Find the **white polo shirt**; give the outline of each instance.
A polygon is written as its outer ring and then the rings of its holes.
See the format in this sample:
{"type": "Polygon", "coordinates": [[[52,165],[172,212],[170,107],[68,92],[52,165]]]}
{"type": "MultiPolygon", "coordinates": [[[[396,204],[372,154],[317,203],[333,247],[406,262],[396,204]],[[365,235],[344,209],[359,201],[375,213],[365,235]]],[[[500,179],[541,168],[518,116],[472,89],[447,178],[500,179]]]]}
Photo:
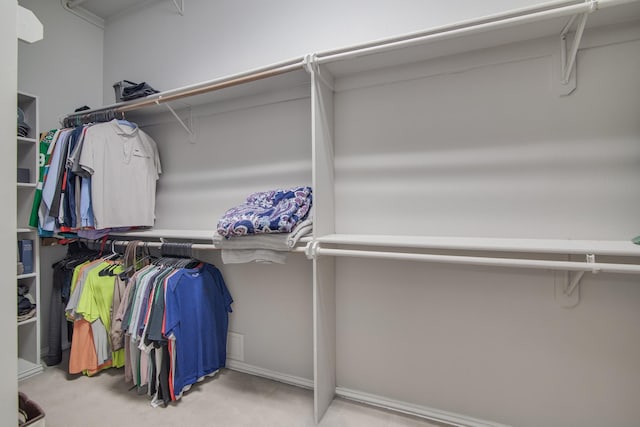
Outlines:
{"type": "Polygon", "coordinates": [[[115,119],[109,122],[92,125],[86,132],[79,163],[82,168],[91,174],[91,196],[96,229],[133,226],[153,226],[155,218],[155,201],[156,185],[161,169],[158,151],[155,141],[136,126],[132,127],[115,119]]]}

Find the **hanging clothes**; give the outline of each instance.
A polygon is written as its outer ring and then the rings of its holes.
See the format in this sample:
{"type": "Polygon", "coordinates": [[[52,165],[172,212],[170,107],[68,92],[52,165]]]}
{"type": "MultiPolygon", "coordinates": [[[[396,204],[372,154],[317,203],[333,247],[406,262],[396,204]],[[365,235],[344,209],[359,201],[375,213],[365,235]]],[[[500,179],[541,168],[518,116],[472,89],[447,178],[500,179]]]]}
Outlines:
{"type": "Polygon", "coordinates": [[[161,172],[161,167],[156,143],[135,124],[114,119],[110,122],[97,124],[87,129],[78,164],[91,175],[91,190],[93,211],[96,229],[130,226],[153,226],[155,218],[155,205],[156,183],[161,172]]]}
{"type": "MultiPolygon", "coordinates": [[[[76,266],[98,257],[98,252],[91,250],[81,243],[77,242],[73,242],[68,245],[66,256],[62,259],[52,265],[53,273],[53,279],[52,294],[50,299],[50,303],[48,327],[48,354],[44,357],[45,363],[49,366],[56,365],[62,363],[62,331],[65,320],[64,312],[69,298],[73,273],[76,266]]],[[[67,321],[67,339],[70,343],[72,339],[73,324],[67,321]]]]}
{"type": "Polygon", "coordinates": [[[114,231],[123,231],[133,227],[149,227],[154,225],[156,184],[162,171],[156,142],[134,123],[115,119],[109,122],[85,125],[77,127],[50,131],[41,143],[41,152],[46,149],[41,170],[42,191],[37,191],[34,201],[34,213],[37,206],[39,228],[41,237],[63,233],[75,233],[80,237],[95,239],[114,231]]]}
{"type": "Polygon", "coordinates": [[[52,144],[57,138],[58,134],[58,130],[49,130],[41,139],[39,143],[39,153],[38,176],[38,180],[31,212],[29,222],[29,226],[37,228],[39,224],[38,217],[38,212],[42,198],[42,188],[45,174],[45,170],[50,158],[51,153],[49,150],[52,144]]]}
{"type": "Polygon", "coordinates": [[[120,367],[124,365],[124,349],[113,350],[109,339],[111,320],[112,304],[117,275],[124,270],[122,265],[104,258],[85,262],[75,267],[72,279],[70,296],[65,311],[67,318],[73,321],[73,337],[69,360],[69,372],[73,374],[78,373],[92,375],[101,370],[110,367],[120,367]]]}
{"type": "Polygon", "coordinates": [[[164,258],[137,271],[130,279],[119,306],[115,313],[115,318],[125,338],[125,380],[145,390],[152,397],[152,405],[156,406],[180,399],[183,393],[200,380],[215,373],[226,364],[226,344],[228,324],[228,315],[231,311],[232,298],[218,269],[212,265],[192,260],[164,258]]]}

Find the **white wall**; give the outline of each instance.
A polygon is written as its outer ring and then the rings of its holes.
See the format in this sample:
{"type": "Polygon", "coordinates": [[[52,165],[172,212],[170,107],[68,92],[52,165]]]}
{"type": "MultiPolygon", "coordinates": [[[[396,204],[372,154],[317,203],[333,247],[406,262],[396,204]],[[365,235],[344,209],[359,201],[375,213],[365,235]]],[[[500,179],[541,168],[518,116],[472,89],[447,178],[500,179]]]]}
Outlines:
{"type": "MultiPolygon", "coordinates": [[[[639,234],[640,201],[637,184],[640,180],[640,99],[632,88],[640,87],[640,28],[637,22],[616,32],[588,31],[578,57],[578,88],[570,97],[559,97],[554,90],[552,54],[556,53],[557,39],[546,39],[428,61],[399,69],[368,72],[365,81],[379,84],[362,87],[337,79],[335,85],[343,89],[335,94],[336,228],[338,233],[627,240],[639,234]]],[[[553,272],[367,260],[337,259],[336,272],[338,386],[516,426],[628,426],[637,424],[640,414],[636,396],[640,395],[640,289],[637,276],[618,274],[584,275],[579,306],[566,310],[555,302],[553,272]]]]}
{"type": "MultiPolygon", "coordinates": [[[[103,30],[64,10],[59,1],[21,0],[20,4],[34,12],[44,25],[44,39],[34,44],[19,43],[18,52],[18,86],[21,91],[39,96],[39,124],[41,132],[60,127],[59,118],[79,107],[85,105],[96,107],[102,105],[103,37],[103,30]]],[[[48,345],[48,336],[49,302],[51,297],[52,281],[51,264],[64,255],[63,249],[45,247],[41,248],[41,319],[41,346],[46,349],[48,345]]]]}
{"type": "MultiPolygon", "coordinates": [[[[640,357],[640,318],[635,304],[640,296],[634,279],[613,275],[585,278],[580,306],[572,310],[560,309],[553,300],[553,278],[549,273],[468,268],[454,269],[405,263],[339,260],[336,273],[338,309],[338,385],[406,401],[517,425],[629,425],[640,416],[632,398],[639,394],[640,375],[636,362],[640,357]]],[[[104,78],[92,89],[103,91],[105,104],[113,101],[112,83],[124,79],[146,81],[159,89],[167,89],[240,71],[311,52],[349,45],[532,4],[528,1],[463,2],[387,1],[318,2],[280,1],[276,9],[271,2],[186,1],[185,17],[179,16],[170,1],[161,1],[108,21],[104,36],[104,78]]],[[[231,325],[244,334],[248,363],[290,374],[311,378],[310,341],[301,341],[311,332],[306,261],[293,259],[291,272],[277,266],[230,267],[223,270],[237,303],[231,325]],[[265,324],[291,328],[291,334],[279,335],[275,346],[264,334],[265,324]],[[242,312],[275,308],[261,323],[242,316],[242,312]],[[292,353],[280,347],[288,335],[297,343],[292,353]],[[274,278],[270,287],[258,287],[265,274],[274,278]]],[[[623,238],[632,232],[631,221],[639,209],[633,201],[617,212],[608,202],[634,199],[633,188],[623,187],[637,176],[638,152],[618,137],[616,146],[626,148],[627,159],[609,158],[615,171],[617,160],[625,164],[613,182],[603,183],[600,205],[611,218],[595,231],[596,237],[623,238]]],[[[373,232],[380,221],[374,216],[359,222],[350,212],[348,168],[337,171],[339,230],[373,232]]],[[[515,84],[521,76],[513,71],[523,64],[475,71],[463,79],[482,92],[486,83],[510,85],[544,99],[556,96],[515,84]],[[504,73],[508,80],[491,78],[504,73]]],[[[563,205],[552,211],[558,199],[544,199],[544,189],[536,188],[542,215],[557,214],[572,227],[571,236],[585,237],[589,226],[596,223],[597,211],[571,217],[572,210],[563,205]]],[[[586,99],[589,105],[611,92],[600,84],[601,77],[587,72],[586,84],[571,98],[552,102],[568,103],[567,113],[586,99]]],[[[459,223],[464,234],[499,231],[498,216],[475,231],[462,215],[450,218],[440,211],[440,219],[450,221],[442,234],[430,224],[421,224],[422,232],[448,235],[459,223]]],[[[595,73],[612,64],[615,72],[637,69],[638,64],[607,49],[578,59],[596,64],[595,73]],[[618,61],[625,61],[629,67],[617,67],[618,61]]],[[[338,124],[338,136],[348,143],[338,147],[338,168],[349,165],[349,148],[363,149],[347,137],[352,130],[338,124]]],[[[584,139],[585,135],[560,133],[565,166],[573,166],[569,154],[581,150],[569,140],[584,139]]],[[[439,112],[437,102],[425,106],[445,117],[454,110],[463,124],[474,112],[470,110],[458,111],[453,103],[439,112]]],[[[355,115],[353,123],[364,123],[357,110],[345,109],[353,94],[347,93],[337,96],[338,111],[355,115]]],[[[620,102],[624,111],[637,113],[638,106],[629,90],[620,102]]],[[[84,102],[73,102],[41,121],[41,127],[84,102]]],[[[444,78],[417,83],[419,88],[456,85],[444,78]]],[[[532,142],[521,136],[507,135],[524,154],[532,142]]],[[[486,200],[473,208],[490,220],[493,206],[486,200]]],[[[626,115],[621,115],[624,126],[637,143],[638,130],[626,115]]],[[[583,191],[578,199],[581,213],[590,208],[590,191],[583,191]]],[[[588,166],[583,163],[572,175],[574,190],[588,166]]],[[[497,174],[490,161],[469,172],[497,174]]],[[[468,148],[473,161],[473,142],[466,133],[460,149],[468,148]]],[[[539,129],[556,122],[548,116],[538,117],[539,129]]],[[[508,224],[512,236],[525,219],[518,218],[508,224]]],[[[448,134],[443,124],[433,135],[443,141],[448,134]]],[[[588,145],[586,163],[601,154],[588,145]]],[[[545,218],[556,238],[559,230],[550,215],[545,218]]],[[[352,98],[355,105],[371,105],[366,96],[352,98]]],[[[539,147],[547,158],[553,158],[554,146],[539,147]]],[[[632,75],[622,74],[629,87],[638,87],[632,75]]],[[[367,93],[373,98],[389,96],[383,89],[367,93]]],[[[551,65],[537,62],[533,66],[544,71],[551,65]]],[[[608,115],[608,131],[615,123],[615,115],[608,115]]],[[[596,123],[587,123],[603,141],[596,123]]],[[[444,170],[440,177],[456,179],[444,170]]],[[[494,99],[492,106],[500,108],[500,99],[494,99]]],[[[455,182],[454,190],[460,192],[461,182],[455,182]]],[[[33,81],[51,81],[41,75],[33,81]]],[[[506,152],[498,147],[495,154],[502,155],[506,152]]],[[[553,193],[558,197],[568,186],[553,193]]],[[[424,100],[413,100],[420,108],[424,100]]],[[[380,158],[390,153],[379,150],[380,158]]],[[[476,117],[476,126],[485,122],[476,117]]]]}
{"type": "Polygon", "coordinates": [[[185,15],[180,17],[171,1],[163,0],[137,11],[131,11],[108,22],[105,29],[104,72],[104,101],[111,104],[114,100],[112,84],[122,80],[147,81],[156,89],[165,90],[215,78],[318,51],[341,47],[420,30],[539,3],[533,0],[494,0],[481,2],[469,0],[444,1],[430,0],[343,0],[314,1],[282,0],[274,2],[260,0],[227,0],[215,1],[197,0],[185,2],[185,15]]]}
{"type": "Polygon", "coordinates": [[[0,303],[0,324],[4,325],[3,330],[3,344],[0,353],[0,376],[3,380],[0,389],[0,425],[17,425],[17,336],[16,317],[17,313],[15,280],[16,264],[15,230],[16,218],[16,195],[15,174],[17,150],[16,146],[17,64],[17,50],[16,3],[12,1],[0,2],[0,50],[3,54],[2,77],[0,84],[0,138],[6,145],[0,158],[0,170],[2,174],[0,182],[2,196],[5,201],[0,208],[0,216],[3,220],[0,226],[0,239],[7,243],[2,246],[0,256],[0,273],[5,286],[1,286],[0,303]]]}
{"type": "MultiPolygon", "coordinates": [[[[640,108],[631,88],[638,86],[636,45],[626,44],[617,48],[594,49],[579,55],[579,89],[572,97],[560,98],[552,91],[550,50],[528,45],[504,48],[497,54],[520,58],[493,66],[474,67],[474,58],[467,58],[468,65],[437,76],[365,89],[354,88],[336,94],[336,229],[341,232],[532,237],[626,239],[640,233],[634,223],[640,212],[635,186],[639,171],[637,112],[640,108]],[[399,206],[411,205],[420,209],[408,209],[401,223],[392,216],[399,206]],[[534,52],[525,61],[520,51],[534,52]],[[386,186],[380,187],[380,177],[388,178],[386,186]]],[[[581,304],[572,310],[562,308],[553,300],[554,276],[550,272],[433,266],[406,262],[339,260],[336,264],[338,385],[413,403],[519,426],[571,426],[632,425],[640,416],[634,397],[640,395],[640,346],[637,279],[620,275],[585,276],[581,304]]],[[[349,45],[533,4],[529,1],[477,2],[406,2],[279,2],[277,8],[267,2],[187,1],[184,18],[178,15],[170,1],[163,1],[109,21],[105,30],[104,101],[113,101],[112,83],[124,79],[147,82],[162,90],[210,79],[311,52],[349,45]]],[[[296,307],[308,307],[309,291],[276,282],[268,284],[273,294],[254,284],[268,273],[304,288],[305,270],[295,261],[292,270],[259,266],[226,268],[224,272],[239,303],[231,325],[246,336],[245,347],[250,364],[309,378],[310,366],[302,360],[309,351],[309,341],[296,345],[294,354],[272,347],[286,341],[286,333],[274,341],[255,339],[283,319],[277,315],[259,322],[247,309],[260,313],[265,305],[286,311],[278,302],[285,301],[296,307]]],[[[309,311],[285,312],[290,324],[303,325],[290,335],[294,339],[310,332],[309,311]]]]}
{"type": "MultiPolygon", "coordinates": [[[[143,128],[157,142],[162,164],[162,174],[158,185],[155,228],[210,230],[212,236],[218,220],[226,210],[241,203],[248,194],[273,188],[286,188],[298,185],[311,185],[310,107],[307,75],[303,72],[307,86],[276,102],[264,104],[264,97],[259,97],[261,102],[245,98],[242,107],[220,103],[212,112],[207,105],[194,109],[196,141],[189,144],[186,132],[172,116],[156,117],[143,128]]],[[[301,254],[290,255],[286,265],[223,265],[217,252],[210,251],[201,253],[200,258],[219,267],[234,301],[228,329],[244,336],[244,363],[309,379],[313,378],[311,263],[301,254]]],[[[129,117],[142,124],[132,111],[129,117]]]]}
{"type": "Polygon", "coordinates": [[[19,0],[21,5],[31,10],[39,17],[44,27],[44,39],[38,43],[30,45],[20,44],[18,55],[18,86],[20,90],[39,96],[40,118],[40,131],[60,127],[59,118],[81,106],[97,107],[103,104],[101,88],[103,77],[103,30],[64,10],[59,1],[19,0]]]}

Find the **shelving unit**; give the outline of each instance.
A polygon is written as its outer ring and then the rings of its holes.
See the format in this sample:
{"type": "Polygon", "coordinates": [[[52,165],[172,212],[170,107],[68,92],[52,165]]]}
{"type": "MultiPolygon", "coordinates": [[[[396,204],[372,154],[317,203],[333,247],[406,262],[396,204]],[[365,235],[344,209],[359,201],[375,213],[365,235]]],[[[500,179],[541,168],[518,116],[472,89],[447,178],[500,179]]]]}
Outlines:
{"type": "Polygon", "coordinates": [[[270,179],[300,183],[311,178],[314,191],[314,230],[305,252],[312,261],[313,305],[314,413],[318,423],[336,395],[446,423],[473,426],[501,426],[490,422],[337,387],[336,264],[346,257],[382,258],[394,261],[450,262],[497,267],[577,271],[573,278],[566,277],[562,289],[573,292],[585,271],[640,274],[640,247],[629,242],[637,233],[638,195],[600,179],[607,173],[637,178],[638,133],[627,114],[622,122],[601,127],[621,132],[611,139],[594,125],[619,102],[598,92],[598,85],[607,79],[607,58],[581,56],[580,50],[614,49],[617,58],[628,56],[629,44],[640,40],[640,1],[608,0],[584,2],[555,1],[544,7],[530,8],[349,48],[318,53],[260,69],[92,111],[114,110],[173,141],[163,154],[169,173],[161,179],[157,200],[158,230],[127,233],[130,237],[208,240],[211,223],[246,188],[263,182],[261,172],[270,179]],[[244,143],[244,137],[271,136],[261,127],[276,116],[288,140],[274,138],[260,145],[278,151],[296,150],[301,158],[307,154],[300,146],[311,148],[299,167],[278,171],[276,165],[233,163],[236,169],[206,163],[217,157],[234,161],[243,155],[242,150],[216,143],[218,133],[223,143],[244,143]],[[213,115],[206,131],[190,122],[192,106],[200,116],[213,115]],[[587,18],[583,38],[574,36],[575,27],[566,24],[587,18]],[[565,53],[560,45],[565,28],[572,42],[565,53]],[[505,95],[486,106],[477,102],[496,93],[505,95]],[[594,112],[583,106],[605,101],[602,112],[594,112]],[[246,135],[243,129],[257,122],[261,131],[246,135]],[[199,200],[193,187],[209,193],[206,201],[199,200]],[[182,126],[166,124],[176,112],[182,126]],[[190,212],[189,224],[180,223],[184,210],[190,212]],[[310,130],[311,140],[293,141],[310,130]],[[599,264],[594,255],[615,261],[599,264]],[[565,82],[561,70],[571,70],[565,82]],[[290,100],[297,108],[283,109],[290,100]],[[164,103],[176,107],[167,112],[164,103]],[[570,256],[588,258],[567,261],[570,256]]]}
{"type": "Polygon", "coordinates": [[[17,167],[28,170],[28,182],[17,182],[17,226],[16,230],[17,240],[23,239],[32,241],[33,271],[29,273],[17,274],[16,279],[18,284],[27,285],[36,305],[36,314],[31,318],[18,322],[18,380],[24,379],[39,373],[43,370],[40,359],[40,288],[39,265],[39,240],[37,230],[29,227],[29,219],[37,183],[39,166],[38,137],[39,133],[38,112],[38,97],[20,92],[18,96],[18,106],[24,111],[25,121],[30,127],[27,137],[17,137],[17,167]]]}
{"type": "MultiPolygon", "coordinates": [[[[583,106],[601,102],[611,111],[621,111],[616,102],[627,103],[598,88],[606,81],[606,59],[590,57],[602,47],[624,57],[640,37],[640,2],[592,2],[556,2],[548,8],[532,9],[475,20],[361,46],[314,55],[314,123],[326,125],[314,136],[314,183],[317,232],[306,253],[314,262],[314,316],[316,420],[320,419],[335,395],[398,410],[440,422],[469,426],[498,426],[492,422],[389,399],[336,386],[337,362],[338,344],[350,341],[339,333],[346,328],[336,323],[338,289],[352,285],[340,281],[340,272],[355,280],[355,270],[376,267],[375,260],[385,260],[387,269],[400,275],[407,261],[521,269],[528,272],[557,269],[555,291],[547,294],[564,308],[578,305],[577,289],[583,276],[601,271],[636,274],[640,273],[640,248],[629,240],[640,232],[636,221],[622,213],[620,206],[637,213],[639,206],[637,192],[617,193],[603,176],[616,176],[615,165],[633,170],[624,157],[637,159],[638,130],[619,135],[608,121],[613,121],[630,130],[635,122],[629,118],[613,120],[613,115],[590,116],[583,106]],[[603,131],[586,130],[596,121],[603,131]],[[348,257],[371,259],[348,264],[348,257]],[[616,262],[597,266],[600,257],[616,262]],[[563,32],[568,29],[570,44],[564,43],[563,32]],[[584,34],[576,24],[586,19],[584,34]],[[566,82],[561,70],[572,70],[566,82]],[[615,133],[617,138],[604,136],[603,132],[615,133]],[[591,162],[594,155],[604,163],[591,162]]],[[[343,382],[367,383],[361,375],[377,375],[369,368],[350,378],[344,374],[351,367],[342,366],[343,382]]],[[[342,318],[361,318],[343,307],[342,318]]],[[[622,85],[607,85],[608,91],[622,91],[622,85]]],[[[446,381],[436,373],[434,382],[446,381]]],[[[456,274],[453,266],[445,271],[456,274]]]]}
{"type": "MultiPolygon", "coordinates": [[[[638,40],[639,2],[585,2],[566,5],[557,3],[557,7],[471,21],[367,45],[315,55],[317,106],[314,122],[330,124],[316,135],[314,194],[317,202],[316,225],[321,229],[306,254],[314,260],[314,303],[316,363],[316,414],[318,421],[335,395],[406,412],[440,422],[474,426],[499,425],[492,422],[387,399],[336,385],[338,344],[346,340],[336,323],[338,289],[351,286],[340,279],[349,264],[352,281],[355,269],[374,268],[376,260],[384,259],[388,270],[401,274],[408,262],[424,262],[446,265],[476,265],[502,269],[557,270],[555,298],[558,305],[569,308],[579,303],[576,290],[582,278],[599,271],[592,262],[615,259],[611,272],[639,274],[640,248],[629,241],[638,231],[633,219],[607,209],[624,205],[633,211],[638,205],[613,196],[605,202],[600,196],[616,194],[605,186],[602,177],[617,172],[600,167],[575,173],[578,165],[589,161],[589,153],[598,152],[583,131],[586,115],[575,109],[576,102],[592,103],[594,99],[583,97],[597,89],[600,67],[579,51],[638,40]],[[571,64],[561,48],[561,33],[569,21],[575,22],[568,31],[579,60],[571,64]],[[558,143],[571,134],[583,143],[583,149],[558,143]],[[576,36],[576,23],[585,17],[587,24],[582,38],[576,36]],[[571,82],[563,82],[560,69],[573,67],[571,82]],[[592,198],[578,190],[577,181],[584,188],[593,188],[592,198]],[[603,223],[603,218],[621,217],[614,226],[603,223]],[[351,256],[370,260],[346,264],[351,256]],[[557,138],[547,127],[563,135],[557,138]],[[574,203],[573,210],[562,201],[574,203]]],[[[609,155],[616,150],[637,159],[638,132],[626,142],[604,137],[599,148],[609,155]]],[[[352,316],[365,323],[367,310],[345,309],[343,301],[342,318],[352,316]]],[[[600,117],[596,122],[607,128],[606,118],[600,117]]],[[[350,382],[364,383],[362,373],[350,382]]],[[[432,381],[444,381],[437,374],[432,381]]]]}

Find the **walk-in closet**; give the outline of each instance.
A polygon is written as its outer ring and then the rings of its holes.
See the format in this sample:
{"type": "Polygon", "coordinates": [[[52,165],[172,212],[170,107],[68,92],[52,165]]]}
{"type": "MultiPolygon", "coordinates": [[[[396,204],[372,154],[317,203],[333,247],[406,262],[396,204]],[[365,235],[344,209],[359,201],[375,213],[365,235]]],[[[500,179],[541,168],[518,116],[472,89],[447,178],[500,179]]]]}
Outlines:
{"type": "Polygon", "coordinates": [[[1,12],[18,16],[15,34],[3,34],[13,74],[3,83],[5,136],[14,129],[13,107],[18,109],[18,143],[5,169],[18,169],[18,186],[9,181],[6,235],[17,236],[18,250],[6,248],[6,270],[29,255],[35,264],[27,275],[18,271],[18,324],[5,289],[9,345],[2,359],[15,377],[3,390],[2,418],[10,426],[26,396],[42,416],[25,425],[80,425],[91,412],[83,410],[102,398],[108,407],[92,425],[123,425],[144,420],[160,425],[291,426],[633,426],[640,417],[640,192],[640,1],[634,0],[357,1],[342,2],[158,0],[109,2],[21,0],[1,12]],[[32,255],[22,253],[24,241],[33,243],[32,255]]]}

